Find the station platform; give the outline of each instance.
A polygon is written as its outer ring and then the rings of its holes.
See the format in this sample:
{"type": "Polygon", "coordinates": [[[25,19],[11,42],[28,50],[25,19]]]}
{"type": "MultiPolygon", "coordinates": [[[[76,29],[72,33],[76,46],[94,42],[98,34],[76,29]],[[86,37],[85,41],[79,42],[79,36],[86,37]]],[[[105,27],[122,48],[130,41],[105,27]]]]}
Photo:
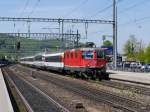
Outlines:
{"type": "Polygon", "coordinates": [[[144,84],[150,85],[150,73],[141,73],[129,72],[117,71],[110,70],[106,71],[111,74],[108,76],[113,79],[124,80],[128,80],[130,82],[134,82],[144,84]]]}
{"type": "Polygon", "coordinates": [[[1,71],[1,68],[0,71],[0,112],[14,112],[10,99],[7,89],[5,83],[3,75],[1,71]]]}

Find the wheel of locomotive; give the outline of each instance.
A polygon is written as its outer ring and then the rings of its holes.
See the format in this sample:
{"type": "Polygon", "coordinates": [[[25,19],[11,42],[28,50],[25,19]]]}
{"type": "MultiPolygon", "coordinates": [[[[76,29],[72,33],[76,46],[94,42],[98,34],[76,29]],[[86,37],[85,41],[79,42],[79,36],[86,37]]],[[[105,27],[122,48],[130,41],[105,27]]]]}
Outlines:
{"type": "Polygon", "coordinates": [[[81,78],[82,73],[80,72],[75,72],[76,75],[74,76],[77,78],[81,78]]]}
{"type": "Polygon", "coordinates": [[[83,72],[79,72],[78,75],[79,73],[78,78],[85,79],[85,76],[83,72]]]}
{"type": "Polygon", "coordinates": [[[84,74],[85,73],[80,72],[80,76],[82,77],[79,78],[84,79],[85,79],[84,74]]]}
{"type": "Polygon", "coordinates": [[[86,72],[85,72],[82,74],[85,80],[89,79],[88,78],[88,76],[86,72]]]}
{"type": "Polygon", "coordinates": [[[94,70],[91,74],[91,80],[96,80],[96,72],[94,70]]]}
{"type": "Polygon", "coordinates": [[[78,72],[75,71],[71,73],[72,75],[72,77],[79,78],[79,76],[78,72]]]}
{"type": "Polygon", "coordinates": [[[91,74],[89,72],[85,72],[86,77],[86,81],[87,80],[91,79],[91,74]]]}
{"type": "Polygon", "coordinates": [[[100,82],[103,78],[104,77],[102,72],[101,71],[97,71],[97,78],[100,82]]]}

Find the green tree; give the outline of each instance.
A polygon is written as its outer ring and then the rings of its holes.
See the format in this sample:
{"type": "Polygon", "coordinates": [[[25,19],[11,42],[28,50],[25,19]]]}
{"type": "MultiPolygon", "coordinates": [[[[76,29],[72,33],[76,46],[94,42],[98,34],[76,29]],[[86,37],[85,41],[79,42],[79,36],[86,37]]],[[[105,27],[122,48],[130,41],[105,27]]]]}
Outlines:
{"type": "Polygon", "coordinates": [[[128,59],[132,60],[136,60],[135,57],[136,59],[137,48],[137,44],[138,42],[134,35],[131,35],[127,41],[124,46],[124,51],[125,57],[126,55],[128,59]]]}
{"type": "Polygon", "coordinates": [[[111,41],[107,40],[103,42],[103,46],[112,46],[113,45],[111,41]]]}
{"type": "Polygon", "coordinates": [[[145,62],[145,49],[143,48],[141,48],[137,54],[136,57],[137,62],[138,61],[145,62]]]}
{"type": "Polygon", "coordinates": [[[150,44],[149,44],[146,49],[145,52],[145,61],[146,63],[150,63],[150,44]]]}

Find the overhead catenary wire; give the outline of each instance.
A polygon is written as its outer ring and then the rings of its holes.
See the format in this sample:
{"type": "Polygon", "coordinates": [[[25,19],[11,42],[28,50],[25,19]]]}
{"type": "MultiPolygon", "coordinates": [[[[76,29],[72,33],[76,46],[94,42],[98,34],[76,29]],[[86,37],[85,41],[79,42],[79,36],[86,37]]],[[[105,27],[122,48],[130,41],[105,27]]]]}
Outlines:
{"type": "MultiPolygon", "coordinates": [[[[130,6],[119,12],[120,14],[124,14],[123,13],[133,9],[139,6],[143,5],[148,2],[150,2],[150,1],[146,0],[143,0],[139,2],[135,4],[134,4],[131,6],[130,6]]],[[[125,23],[119,25],[119,26],[130,25],[129,23],[132,23],[145,20],[145,19],[149,18],[149,16],[145,16],[147,17],[144,17],[137,19],[132,20],[125,23]]]]}
{"type": "MultiPolygon", "coordinates": [[[[31,17],[32,14],[34,13],[40,2],[40,0],[37,0],[31,11],[28,16],[28,18],[31,17]]],[[[27,22],[28,26],[28,30],[29,36],[30,38],[30,29],[31,31],[30,27],[31,29],[30,25],[31,25],[30,21],[27,22]]]]}
{"type": "Polygon", "coordinates": [[[23,9],[21,13],[20,12],[20,17],[22,17],[25,12],[25,11],[27,8],[29,4],[29,1],[31,0],[27,0],[23,9]]]}
{"type": "MultiPolygon", "coordinates": [[[[146,0],[143,0],[130,6],[118,12],[120,14],[122,14],[128,11],[140,6],[146,4],[144,3],[150,2],[150,1],[146,0]]],[[[127,22],[120,24],[117,26],[122,26],[131,25],[133,23],[137,23],[146,19],[149,19],[150,17],[150,16],[145,16],[147,17],[143,17],[138,19],[131,20],[127,22]],[[131,24],[130,25],[130,23],[131,23],[131,24]]]]}
{"type": "MultiPolygon", "coordinates": [[[[150,2],[150,1],[146,0],[143,0],[130,6],[118,12],[119,16],[120,14],[124,14],[124,13],[137,7],[143,5],[148,2],[150,2]]],[[[109,17],[113,16],[111,15],[107,16],[109,17]]],[[[120,0],[122,1],[124,0],[120,0]]]]}
{"type": "Polygon", "coordinates": [[[82,6],[86,4],[89,0],[83,0],[79,5],[74,8],[69,12],[66,14],[65,13],[65,17],[68,16],[72,15],[75,11],[76,11],[82,6]]]}
{"type": "MultiPolygon", "coordinates": [[[[118,14],[123,14],[128,11],[133,9],[141,5],[143,5],[148,2],[150,2],[148,0],[144,0],[142,1],[141,1],[126,8],[118,12],[118,14]]],[[[107,17],[109,17],[113,16],[111,15],[109,16],[107,17]]],[[[120,17],[120,16],[119,15],[119,17],[120,17]]]]}
{"type": "Polygon", "coordinates": [[[143,0],[139,2],[130,6],[119,12],[120,14],[124,14],[122,13],[129,11],[127,10],[131,10],[141,5],[143,5],[148,2],[150,1],[148,0],[143,0]]]}
{"type": "MultiPolygon", "coordinates": [[[[22,17],[25,11],[29,4],[29,1],[31,0],[26,0],[25,5],[19,15],[19,17],[22,17]]],[[[17,26],[15,22],[14,21],[13,28],[13,32],[15,32],[15,30],[16,26],[17,26]]],[[[24,27],[24,24],[23,25],[24,27]]],[[[18,28],[18,30],[19,30],[19,29],[18,28]]]]}
{"type": "Polygon", "coordinates": [[[119,26],[131,25],[132,23],[136,23],[146,20],[150,19],[150,16],[146,16],[144,17],[132,20],[122,24],[119,24],[119,26]]]}
{"type": "Polygon", "coordinates": [[[41,0],[37,0],[37,1],[33,7],[31,11],[28,16],[28,17],[32,17],[31,16],[35,11],[39,4],[41,0]]]}
{"type": "MultiPolygon", "coordinates": [[[[135,4],[133,4],[133,5],[128,7],[118,13],[124,14],[123,13],[133,9],[139,6],[143,5],[148,2],[150,2],[150,1],[146,0],[143,0],[135,4]]],[[[144,20],[150,19],[150,16],[146,16],[144,17],[132,20],[129,21],[121,24],[119,24],[119,26],[123,26],[130,25],[133,23],[137,23],[144,20]]]]}
{"type": "Polygon", "coordinates": [[[91,18],[97,16],[97,15],[106,11],[112,7],[113,5],[112,4],[100,10],[94,14],[89,17],[91,18]]]}
{"type": "MultiPolygon", "coordinates": [[[[30,0],[26,0],[25,4],[20,14],[19,13],[19,17],[22,17],[26,11],[27,8],[29,4],[30,0]]],[[[15,32],[16,23],[13,24],[15,24],[14,27],[15,25],[14,30],[13,32],[15,32]]],[[[23,23],[23,27],[25,24],[26,23],[23,23]]],[[[19,29],[18,30],[19,32],[19,29]]]]}
{"type": "MultiPolygon", "coordinates": [[[[139,6],[143,5],[148,2],[150,2],[149,0],[143,0],[130,6],[126,8],[121,11],[117,12],[120,14],[124,14],[123,13],[133,9],[139,6]]],[[[133,23],[145,20],[146,19],[150,17],[148,16],[149,17],[145,16],[147,17],[140,18],[140,20],[138,19],[132,20],[122,24],[119,24],[119,26],[130,25],[129,23],[133,23]]],[[[97,15],[106,11],[112,7],[112,5],[110,5],[101,10],[91,16],[91,18],[97,16],[97,15]]],[[[117,4],[118,3],[124,0],[118,0],[117,4]]],[[[112,16],[112,15],[111,14],[111,16],[112,16]]]]}
{"type": "MultiPolygon", "coordinates": [[[[98,14],[103,13],[113,7],[113,4],[108,5],[107,7],[105,7],[102,9],[98,11],[94,14],[89,17],[91,18],[96,17],[98,14]]],[[[122,0],[118,0],[117,3],[118,5],[118,3],[124,1],[122,0]]]]}

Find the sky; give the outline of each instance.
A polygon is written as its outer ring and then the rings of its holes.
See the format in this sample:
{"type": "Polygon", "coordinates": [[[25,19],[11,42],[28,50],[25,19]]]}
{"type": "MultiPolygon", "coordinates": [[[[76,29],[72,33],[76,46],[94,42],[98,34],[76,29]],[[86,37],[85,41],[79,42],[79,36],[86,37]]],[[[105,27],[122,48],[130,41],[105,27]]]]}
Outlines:
{"type": "MultiPolygon", "coordinates": [[[[112,20],[112,1],[114,0],[1,0],[0,5],[0,17],[32,17],[55,18],[72,18],[91,19],[108,20],[112,20]]],[[[136,38],[140,41],[142,41],[145,46],[149,43],[150,43],[150,12],[149,14],[150,6],[150,0],[120,0],[117,2],[118,10],[118,51],[121,52],[123,51],[123,46],[129,37],[131,35],[135,35],[136,38]]],[[[105,35],[110,35],[107,39],[112,41],[112,25],[96,24],[89,24],[88,27],[88,39],[85,39],[85,25],[83,24],[65,24],[65,32],[69,31],[71,28],[75,33],[77,29],[78,29],[81,34],[82,38],[81,41],[85,42],[90,41],[95,42],[98,47],[102,44],[102,36],[105,35]]],[[[5,32],[27,32],[28,30],[27,23],[19,22],[4,22],[0,21],[0,32],[4,33],[5,32]]],[[[57,28],[59,24],[49,23],[31,23],[31,32],[59,32],[55,29],[51,30],[42,29],[45,28],[57,28]]]]}

